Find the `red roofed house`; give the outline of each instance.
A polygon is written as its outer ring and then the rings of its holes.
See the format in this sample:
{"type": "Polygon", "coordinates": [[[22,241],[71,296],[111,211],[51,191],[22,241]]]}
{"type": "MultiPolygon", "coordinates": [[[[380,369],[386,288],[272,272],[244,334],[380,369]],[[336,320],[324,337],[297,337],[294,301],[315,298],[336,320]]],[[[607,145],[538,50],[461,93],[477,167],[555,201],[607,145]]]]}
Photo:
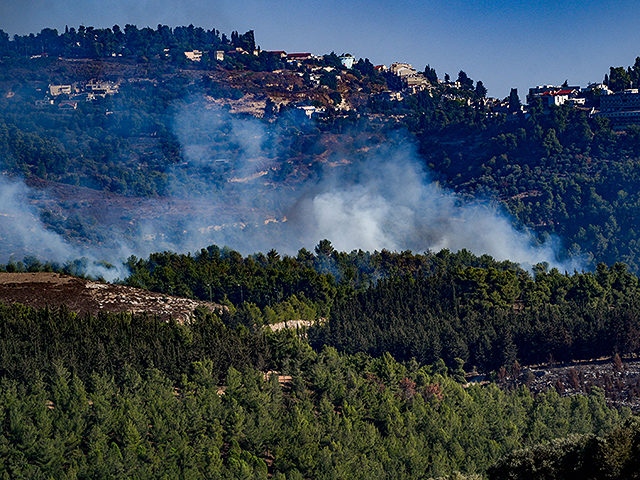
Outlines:
{"type": "Polygon", "coordinates": [[[542,98],[544,105],[549,106],[558,106],[562,105],[569,100],[570,97],[574,90],[566,89],[553,92],[545,92],[540,95],[539,98],[542,98]]]}
{"type": "Polygon", "coordinates": [[[570,86],[563,86],[561,87],[549,85],[544,85],[529,89],[529,93],[527,96],[527,103],[531,106],[532,101],[539,97],[542,101],[544,106],[557,106],[562,105],[569,100],[569,98],[580,91],[580,87],[570,86]]]}

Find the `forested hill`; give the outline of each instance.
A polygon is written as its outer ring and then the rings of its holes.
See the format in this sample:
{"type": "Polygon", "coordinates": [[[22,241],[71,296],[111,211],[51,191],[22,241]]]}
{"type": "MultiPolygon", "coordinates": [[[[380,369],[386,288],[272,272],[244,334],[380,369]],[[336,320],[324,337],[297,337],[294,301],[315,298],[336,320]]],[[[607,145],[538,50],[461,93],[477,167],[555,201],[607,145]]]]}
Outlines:
{"type": "MultiPolygon", "coordinates": [[[[529,228],[542,243],[555,234],[560,238],[560,258],[579,257],[590,270],[600,263],[625,262],[633,273],[639,273],[638,250],[640,130],[636,127],[613,131],[605,118],[589,115],[599,102],[598,89],[585,92],[585,107],[528,105],[526,116],[520,113],[517,93],[507,104],[487,97],[487,87],[460,69],[457,79],[437,74],[428,64],[421,73],[426,86],[422,91],[407,90],[395,74],[378,69],[365,57],[348,70],[334,53],[289,62],[282,52],[261,52],[254,32],[224,34],[192,26],[144,28],[128,25],[121,29],[70,28],[62,33],[47,28],[37,34],[11,37],[0,33],[0,147],[4,153],[2,169],[11,175],[26,177],[32,186],[42,179],[62,193],[52,202],[37,202],[44,224],[67,240],[87,245],[104,244],[116,230],[126,239],[131,219],[112,211],[110,230],[104,230],[103,208],[93,210],[71,202],[67,185],[86,187],[109,194],[111,204],[114,196],[153,198],[161,206],[177,193],[229,195],[228,186],[233,185],[233,195],[262,199],[265,191],[296,188],[320,180],[329,166],[363,162],[378,144],[397,142],[397,131],[406,131],[419,148],[420,160],[433,179],[453,189],[464,200],[490,199],[502,203],[519,227],[529,228]],[[211,121],[218,133],[196,127],[190,137],[197,149],[186,148],[176,128],[176,114],[184,105],[196,111],[221,106],[226,113],[211,121]],[[237,119],[251,117],[265,128],[257,153],[233,129],[237,119]],[[249,154],[264,167],[257,178],[242,177],[242,162],[249,154]],[[191,61],[183,52],[204,51],[199,62],[191,61]],[[71,90],[52,95],[51,86],[68,86],[71,90]],[[312,107],[318,110],[311,120],[300,107],[312,107]],[[213,160],[202,169],[201,157],[213,160]]],[[[640,62],[628,68],[612,68],[605,81],[614,92],[627,87],[638,77],[640,62]]],[[[275,201],[263,220],[283,215],[275,201]]]]}
{"type": "MultiPolygon", "coordinates": [[[[429,478],[461,472],[471,480],[487,473],[492,478],[529,478],[533,462],[559,472],[575,457],[591,472],[614,471],[616,480],[634,469],[632,452],[638,442],[637,427],[628,408],[610,409],[609,399],[636,406],[640,383],[625,371],[625,363],[640,351],[638,281],[623,265],[599,266],[596,273],[564,274],[537,264],[532,275],[513,264],[463,252],[416,255],[409,252],[338,252],[325,240],[312,252],[301,250],[295,258],[272,252],[244,257],[233,250],[211,246],[192,256],[168,252],[128,260],[130,285],[217,301],[227,306],[216,313],[198,308],[190,321],[181,324],[144,315],[101,313],[97,317],[79,315],[66,308],[36,310],[19,305],[0,307],[0,472],[9,476],[72,478],[82,476],[155,478],[159,476],[229,478],[328,478],[338,472],[346,478],[429,478]],[[519,363],[554,362],[605,355],[617,352],[613,379],[608,373],[582,384],[577,372],[534,396],[528,389],[532,373],[519,363]],[[466,372],[499,368],[494,383],[467,385],[466,372]],[[270,331],[270,324],[307,319],[310,329],[270,331]]],[[[56,268],[33,261],[27,265],[16,261],[3,266],[8,272],[56,268]]]]}
{"type": "MultiPolygon", "coordinates": [[[[461,365],[468,371],[487,373],[504,368],[509,372],[517,363],[525,365],[593,359],[618,355],[628,358],[640,353],[638,279],[621,262],[612,266],[598,265],[596,272],[562,273],[543,264],[536,265],[531,274],[510,262],[498,262],[488,256],[478,257],[466,251],[455,253],[444,250],[436,253],[336,251],[327,240],[319,243],[313,252],[303,249],[295,256],[281,256],[274,250],[244,257],[231,249],[211,246],[195,254],[155,253],[146,258],[130,257],[126,264],[130,274],[123,282],[133,287],[226,305],[221,318],[226,325],[256,331],[266,326],[294,320],[303,320],[313,327],[308,331],[310,343],[318,348],[328,344],[348,353],[365,352],[374,356],[390,353],[397,359],[407,361],[414,359],[426,364],[442,361],[451,368],[461,365]]],[[[69,272],[68,267],[34,261],[27,264],[20,262],[1,266],[8,272],[39,270],[69,272]]]]}
{"type": "MultiPolygon", "coordinates": [[[[118,282],[157,293],[146,296],[162,308],[173,296],[196,300],[185,321],[124,312],[105,301],[96,316],[45,301],[53,285],[19,293],[43,296],[32,303],[46,308],[0,304],[0,477],[47,478],[394,479],[637,478],[640,427],[632,412],[640,411],[640,297],[637,225],[640,218],[640,127],[613,130],[605,118],[592,115],[602,89],[586,90],[577,105],[545,108],[537,101],[521,110],[517,91],[503,101],[487,97],[487,87],[460,70],[455,80],[428,65],[412,77],[413,85],[362,57],[261,51],[253,31],[225,34],[192,26],[144,28],[129,25],[107,29],[83,27],[11,37],[0,31],[0,244],[4,275],[42,271],[75,274],[124,272],[118,282]],[[530,230],[540,244],[559,238],[558,260],[580,259],[585,270],[565,272],[540,262],[528,271],[513,261],[463,251],[336,250],[329,239],[287,255],[275,245],[261,245],[249,255],[203,238],[224,230],[232,240],[266,231],[271,241],[284,239],[300,205],[328,178],[362,183],[378,157],[400,164],[395,150],[408,157],[421,183],[433,181],[439,197],[455,191],[454,209],[479,199],[511,214],[517,232],[530,230]],[[161,245],[129,258],[45,258],[41,251],[92,252],[95,246],[132,245],[138,236],[161,245]],[[198,247],[173,251],[166,246],[182,235],[196,239],[198,247]]],[[[615,92],[640,82],[639,59],[632,68],[612,68],[604,81],[615,92]]],[[[107,291],[100,281],[74,282],[107,291]]],[[[125,297],[133,288],[112,288],[125,297]]]]}
{"type": "Polygon", "coordinates": [[[637,225],[638,221],[638,177],[640,153],[640,129],[633,125],[625,131],[614,132],[602,117],[590,119],[585,112],[566,107],[558,107],[545,114],[539,109],[531,109],[531,116],[493,127],[485,127],[481,122],[469,131],[465,121],[436,132],[417,128],[425,158],[446,182],[467,198],[491,198],[505,203],[513,216],[543,237],[548,234],[558,234],[570,255],[587,255],[591,267],[599,261],[609,263],[626,262],[634,272],[638,271],[637,225]]]}
{"type": "MultiPolygon", "coordinates": [[[[0,309],[0,473],[9,478],[132,478],[227,478],[231,479],[380,478],[405,479],[439,477],[461,471],[476,479],[504,454],[564,435],[605,435],[629,417],[629,411],[607,408],[602,389],[594,387],[590,395],[561,398],[555,390],[533,397],[525,387],[505,392],[494,386],[461,386],[458,371],[451,377],[443,365],[429,367],[414,362],[398,363],[388,354],[375,359],[365,354],[345,355],[328,346],[317,353],[291,331],[269,333],[227,328],[216,315],[203,312],[189,324],[167,323],[141,315],[102,314],[97,317],[79,317],[66,309],[37,311],[17,305],[0,309]]],[[[617,460],[615,452],[603,451],[603,467],[617,460]]]]}
{"type": "Polygon", "coordinates": [[[638,280],[622,263],[609,267],[601,264],[594,273],[562,273],[538,264],[533,275],[508,262],[498,262],[487,256],[477,257],[465,251],[454,254],[447,251],[423,254],[355,251],[347,253],[334,250],[328,241],[322,241],[313,252],[301,250],[296,257],[280,256],[276,251],[244,257],[233,251],[210,247],[193,256],[169,253],[155,254],[146,259],[130,259],[128,265],[132,273],[127,281],[130,285],[168,293],[173,292],[215,302],[229,301],[238,306],[237,313],[226,321],[233,325],[243,324],[248,328],[284,320],[328,318],[309,333],[312,344],[329,344],[349,353],[364,352],[377,356],[389,351],[395,358],[430,363],[443,359],[452,368],[460,360],[468,368],[488,372],[503,366],[509,370],[516,361],[526,364],[596,358],[615,354],[634,355],[640,351],[638,316],[638,280]]]}

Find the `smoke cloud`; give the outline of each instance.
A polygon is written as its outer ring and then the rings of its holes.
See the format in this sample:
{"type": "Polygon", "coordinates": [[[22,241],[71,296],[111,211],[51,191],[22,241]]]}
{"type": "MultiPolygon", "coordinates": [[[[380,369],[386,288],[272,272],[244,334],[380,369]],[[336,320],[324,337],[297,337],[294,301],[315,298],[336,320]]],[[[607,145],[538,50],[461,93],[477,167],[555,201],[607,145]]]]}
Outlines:
{"type": "MultiPolygon", "coordinates": [[[[167,169],[170,180],[170,197],[139,201],[129,212],[131,219],[126,229],[106,219],[94,227],[102,232],[100,246],[91,245],[89,249],[72,244],[43,226],[38,212],[29,202],[27,187],[23,183],[0,178],[0,236],[2,261],[19,251],[35,254],[46,259],[61,262],[82,256],[97,260],[103,259],[118,265],[131,254],[143,256],[156,251],[194,252],[211,244],[228,246],[245,254],[274,249],[283,254],[294,254],[301,248],[311,249],[322,239],[329,239],[337,250],[411,250],[415,252],[467,249],[478,255],[487,254],[499,260],[512,260],[526,268],[541,262],[569,271],[579,268],[579,263],[562,263],[557,259],[558,239],[538,245],[526,231],[516,228],[495,202],[464,203],[451,192],[430,179],[409,139],[399,139],[361,151],[356,156],[347,150],[332,159],[323,158],[315,175],[294,173],[284,181],[273,179],[282,168],[283,149],[288,145],[278,127],[252,118],[242,118],[200,102],[182,104],[176,108],[174,131],[180,142],[185,163],[167,169]]],[[[314,125],[301,120],[297,128],[303,131],[314,125]]],[[[123,278],[127,274],[118,271],[107,276],[123,278]]]]}
{"type": "MultiPolygon", "coordinates": [[[[260,219],[246,216],[233,224],[251,225],[246,235],[221,229],[216,231],[215,243],[226,244],[245,253],[274,248],[281,252],[292,254],[302,247],[311,248],[321,239],[328,238],[337,250],[411,250],[420,252],[445,248],[455,251],[465,248],[479,255],[488,254],[497,259],[515,261],[526,267],[542,262],[568,270],[580,267],[578,262],[565,264],[557,260],[558,240],[553,238],[540,247],[527,232],[515,228],[510,220],[495,203],[463,203],[451,192],[431,181],[418,157],[413,144],[407,139],[395,139],[393,143],[370,150],[363,159],[354,160],[344,151],[344,161],[336,165],[325,162],[319,179],[309,180],[289,189],[283,188],[264,191],[257,197],[244,193],[228,177],[219,195],[207,199],[218,207],[231,199],[243,207],[246,215],[262,206],[268,209],[260,215],[273,215],[277,221],[269,228],[259,228],[260,219]]],[[[228,114],[219,110],[189,108],[177,116],[176,131],[188,162],[215,169],[225,164],[219,160],[229,153],[217,151],[214,138],[222,134],[231,135],[239,147],[234,157],[229,159],[237,178],[258,180],[277,164],[280,152],[274,152],[270,145],[274,132],[267,132],[263,123],[248,119],[241,120],[225,118],[228,114]]]]}
{"type": "Polygon", "coordinates": [[[358,248],[371,251],[385,249],[391,250],[438,251],[444,248],[455,251],[465,248],[479,255],[488,254],[498,260],[510,260],[520,263],[526,268],[541,262],[569,270],[579,265],[563,265],[557,259],[557,241],[538,246],[530,234],[516,229],[505,215],[500,212],[497,205],[490,203],[463,203],[451,192],[433,182],[418,160],[412,145],[407,142],[404,147],[383,148],[363,163],[350,165],[341,173],[336,172],[316,185],[306,201],[297,203],[295,208],[301,208],[294,218],[306,218],[300,232],[308,242],[315,238],[329,238],[338,250],[350,251],[358,248]]]}
{"type": "Polygon", "coordinates": [[[75,261],[79,270],[93,277],[101,277],[112,280],[119,277],[123,278],[127,274],[118,261],[111,267],[107,268],[98,252],[88,251],[77,245],[71,244],[58,234],[46,228],[40,218],[40,211],[32,204],[34,196],[42,200],[47,200],[46,192],[31,190],[23,181],[11,179],[4,175],[0,175],[0,260],[4,262],[19,261],[26,257],[31,257],[35,260],[45,262],[57,263],[61,265],[75,261]]]}

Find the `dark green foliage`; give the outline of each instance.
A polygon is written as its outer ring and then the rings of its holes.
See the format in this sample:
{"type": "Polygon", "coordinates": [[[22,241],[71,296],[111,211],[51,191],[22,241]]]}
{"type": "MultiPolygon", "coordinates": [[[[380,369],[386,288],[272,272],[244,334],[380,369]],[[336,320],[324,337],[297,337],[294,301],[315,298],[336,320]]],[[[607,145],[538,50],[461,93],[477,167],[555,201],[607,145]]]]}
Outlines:
{"type": "MultiPolygon", "coordinates": [[[[453,369],[461,359],[468,371],[474,366],[484,372],[511,367],[515,360],[524,364],[538,364],[552,357],[558,361],[585,360],[616,354],[627,356],[640,353],[638,280],[623,264],[599,265],[594,273],[562,273],[543,264],[534,266],[532,275],[510,262],[498,262],[487,256],[477,257],[464,250],[455,254],[445,251],[424,254],[354,251],[350,253],[336,251],[328,240],[322,240],[312,253],[302,248],[296,257],[281,256],[274,250],[245,257],[230,249],[211,246],[194,255],[166,252],[153,254],[147,259],[130,258],[126,263],[131,275],[123,281],[128,285],[228,305],[230,310],[221,316],[223,323],[234,328],[241,326],[253,331],[264,325],[294,320],[321,321],[308,331],[312,344],[319,347],[327,343],[349,353],[366,352],[377,357],[388,351],[397,359],[432,363],[442,359],[453,369]]],[[[74,265],[56,266],[28,257],[22,262],[12,262],[2,267],[7,271],[68,271],[74,265]]],[[[82,272],[80,263],[75,270],[82,272]]]]}
{"type": "Polygon", "coordinates": [[[609,268],[600,264],[597,274],[562,275],[556,270],[538,273],[534,279],[524,272],[469,267],[444,274],[421,277],[397,277],[379,282],[366,291],[339,298],[333,306],[328,323],[311,331],[313,342],[330,344],[348,352],[364,351],[377,356],[389,351],[397,359],[415,358],[422,362],[431,363],[441,358],[453,367],[459,357],[467,366],[475,366],[484,371],[497,370],[502,364],[508,367],[517,360],[525,364],[538,364],[547,360],[550,355],[560,361],[597,358],[619,352],[625,355],[634,355],[640,351],[637,280],[622,264],[609,268]]]}
{"type": "MultiPolygon", "coordinates": [[[[560,240],[561,256],[579,258],[586,268],[593,269],[600,262],[611,264],[620,261],[627,263],[632,272],[638,272],[637,212],[640,163],[637,128],[631,125],[625,132],[613,131],[604,117],[588,118],[585,113],[567,105],[544,109],[537,101],[528,108],[529,119],[513,117],[506,123],[498,117],[484,119],[473,115],[470,108],[450,107],[443,115],[431,98],[422,99],[419,94],[415,99],[416,116],[409,126],[420,138],[420,150],[428,164],[441,175],[441,179],[467,199],[490,199],[504,203],[518,223],[525,226],[542,240],[556,234],[560,240]]],[[[518,106],[516,94],[512,92],[510,103],[518,106]]]]}
{"type": "MultiPolygon", "coordinates": [[[[0,472],[15,476],[77,475],[154,478],[162,474],[230,478],[300,477],[317,479],[337,471],[342,478],[424,478],[461,473],[482,473],[507,453],[570,435],[580,435],[563,442],[555,441],[552,453],[536,453],[523,464],[542,472],[587,468],[593,456],[584,453],[596,434],[611,439],[605,456],[608,468],[628,473],[634,436],[609,432],[630,413],[608,409],[602,389],[593,387],[589,396],[560,397],[554,388],[533,398],[525,386],[503,392],[496,385],[463,387],[465,369],[506,365],[515,377],[520,366],[550,352],[558,359],[605,354],[607,348],[625,354],[639,350],[637,280],[623,265],[599,266],[595,274],[562,275],[539,264],[533,277],[511,264],[464,252],[435,254],[338,252],[325,239],[311,252],[301,249],[296,258],[282,257],[274,250],[245,258],[236,252],[211,246],[194,257],[166,252],[145,260],[131,259],[131,282],[196,292],[199,277],[207,272],[216,297],[235,290],[237,305],[218,316],[199,311],[190,323],[163,322],[143,315],[111,314],[83,318],[65,309],[37,311],[17,305],[0,308],[0,472]],[[267,333],[258,327],[270,316],[286,318],[286,309],[310,310],[309,319],[319,318],[315,303],[329,309],[329,322],[308,333],[317,345],[315,351],[295,332],[267,333]],[[263,283],[279,286],[282,296],[261,310],[250,300],[259,298],[263,283]],[[320,338],[348,353],[318,343],[320,338]],[[567,460],[552,460],[567,452],[567,460]]],[[[38,270],[37,261],[28,258],[21,265],[38,270]]],[[[516,454],[505,465],[520,465],[516,454]]]]}
{"type": "Polygon", "coordinates": [[[623,67],[611,67],[608,79],[607,86],[615,92],[618,92],[626,89],[631,88],[631,79],[630,70],[627,70],[623,67]]]}
{"type": "Polygon", "coordinates": [[[509,101],[509,110],[512,114],[513,113],[519,112],[521,104],[520,101],[517,90],[518,89],[512,88],[510,92],[509,101]]]}
{"type": "Polygon", "coordinates": [[[640,478],[640,425],[637,418],[633,418],[600,438],[594,435],[577,435],[571,436],[527,449],[514,452],[504,457],[488,470],[489,480],[499,480],[576,479],[592,480],[599,479],[623,479],[628,480],[640,478]]]}
{"type": "Polygon", "coordinates": [[[345,299],[355,291],[362,291],[374,284],[380,279],[390,277],[418,277],[470,266],[485,268],[516,269],[517,265],[507,261],[499,263],[488,256],[477,257],[466,250],[453,254],[446,249],[436,253],[414,254],[410,251],[400,252],[381,251],[372,253],[359,250],[348,253],[336,251],[328,240],[321,240],[313,253],[301,248],[296,257],[280,256],[275,250],[243,257],[237,251],[212,245],[194,255],[166,252],[153,254],[147,259],[129,258],[126,263],[130,273],[126,281],[128,285],[166,293],[175,292],[185,296],[218,302],[229,300],[236,305],[244,301],[253,303],[261,308],[287,300],[294,295],[303,302],[308,301],[316,305],[320,313],[327,314],[336,297],[345,299]]]}
{"type": "Polygon", "coordinates": [[[435,69],[429,66],[431,65],[427,64],[424,71],[424,75],[427,80],[433,84],[437,84],[438,80],[437,74],[435,69]]]}
{"type": "MultiPolygon", "coordinates": [[[[156,30],[148,27],[139,29],[134,25],[127,24],[123,31],[117,24],[112,28],[98,29],[91,27],[80,26],[77,30],[72,27],[59,34],[55,29],[46,28],[36,35],[15,35],[9,43],[5,33],[0,30],[0,51],[11,57],[17,58],[43,54],[52,57],[60,56],[70,58],[105,58],[113,56],[130,57],[145,61],[152,59],[167,59],[166,51],[170,50],[172,55],[184,57],[183,52],[187,50],[207,50],[230,49],[231,46],[225,36],[220,37],[220,32],[216,30],[206,30],[192,25],[179,27],[172,29],[165,25],[158,25],[156,30]]],[[[234,31],[231,38],[235,40],[234,46],[252,51],[255,46],[253,30],[241,35],[234,31]]]]}
{"type": "Polygon", "coordinates": [[[461,70],[458,75],[457,82],[460,83],[462,89],[473,89],[473,85],[474,81],[470,78],[468,76],[463,70],[461,70]]]}
{"type": "Polygon", "coordinates": [[[64,477],[138,478],[179,477],[210,478],[324,477],[335,473],[342,478],[424,478],[457,472],[480,473],[507,452],[570,434],[604,434],[629,415],[606,408],[601,394],[563,400],[553,392],[533,398],[525,389],[506,393],[493,386],[464,388],[456,381],[414,362],[399,364],[388,354],[376,359],[361,354],[344,356],[329,346],[317,354],[293,334],[259,335],[269,348],[260,347],[246,331],[229,331],[211,316],[183,325],[121,315],[77,319],[67,312],[36,311],[16,306],[2,309],[0,351],[0,474],[13,478],[64,477]],[[244,353],[263,351],[265,363],[259,366],[244,353]],[[146,344],[156,349],[153,365],[144,360],[146,344]],[[100,345],[108,345],[105,363],[99,360],[100,345]],[[263,373],[276,367],[281,373],[263,373]]]}
{"type": "Polygon", "coordinates": [[[599,265],[595,273],[562,274],[556,269],[547,272],[547,265],[536,265],[533,276],[508,262],[497,262],[487,256],[476,257],[465,251],[453,254],[446,251],[416,255],[409,252],[338,252],[325,240],[316,245],[315,254],[302,249],[296,257],[281,257],[274,251],[244,258],[236,252],[210,247],[194,257],[167,252],[153,255],[147,260],[131,259],[128,263],[131,273],[127,284],[167,293],[178,292],[205,300],[248,304],[224,320],[234,327],[241,324],[248,328],[284,320],[329,318],[327,322],[315,326],[308,332],[313,345],[329,344],[349,353],[366,352],[377,357],[388,351],[397,359],[434,363],[442,358],[453,369],[460,358],[469,369],[474,366],[485,372],[510,367],[516,360],[524,364],[538,364],[552,357],[559,361],[597,358],[614,354],[633,355],[640,352],[638,280],[623,264],[599,265]]]}
{"type": "Polygon", "coordinates": [[[486,87],[484,85],[482,81],[478,81],[476,84],[475,92],[478,97],[482,98],[486,97],[488,91],[486,87]]]}
{"type": "Polygon", "coordinates": [[[188,326],[172,322],[166,323],[144,315],[106,314],[95,317],[82,317],[66,309],[37,311],[16,305],[10,307],[0,306],[0,376],[22,380],[30,378],[38,371],[50,371],[57,365],[63,365],[83,380],[87,380],[93,372],[100,372],[118,377],[127,365],[138,371],[153,367],[159,368],[170,378],[177,380],[188,371],[195,360],[206,357],[212,360],[215,367],[210,373],[216,382],[224,376],[228,367],[263,363],[269,360],[267,339],[262,335],[249,333],[246,329],[235,332],[226,328],[217,316],[201,314],[188,326]]]}

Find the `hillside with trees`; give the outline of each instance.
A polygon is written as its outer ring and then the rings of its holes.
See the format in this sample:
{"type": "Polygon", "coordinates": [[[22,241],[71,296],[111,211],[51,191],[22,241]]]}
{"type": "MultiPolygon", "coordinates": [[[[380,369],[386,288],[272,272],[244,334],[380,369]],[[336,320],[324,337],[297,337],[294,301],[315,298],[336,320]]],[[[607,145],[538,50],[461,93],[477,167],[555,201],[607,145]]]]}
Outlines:
{"type": "MultiPolygon", "coordinates": [[[[578,258],[591,270],[599,263],[623,262],[637,274],[638,169],[640,136],[636,127],[614,132],[605,118],[588,116],[588,109],[598,103],[597,91],[588,93],[586,108],[528,106],[527,116],[515,113],[520,101],[516,92],[512,92],[510,115],[492,107],[497,101],[487,98],[487,87],[461,70],[454,82],[448,74],[442,82],[429,64],[422,73],[430,88],[413,94],[404,92],[393,101],[382,94],[403,89],[398,76],[380,73],[367,58],[358,60],[351,70],[343,66],[335,52],[301,62],[288,62],[277,53],[260,51],[253,32],[225,34],[192,26],[144,28],[128,25],[123,29],[71,28],[62,33],[46,28],[36,35],[8,37],[0,34],[0,146],[5,153],[3,167],[7,173],[129,196],[167,198],[175,191],[220,191],[240,166],[227,160],[242,153],[231,130],[234,117],[222,116],[216,121],[221,135],[201,138],[211,153],[222,159],[213,171],[204,171],[186,156],[174,127],[176,109],[202,101],[239,102],[253,107],[235,117],[258,116],[266,130],[260,153],[268,162],[269,183],[287,188],[318,179],[326,162],[351,151],[351,161],[357,160],[365,148],[393,141],[399,128],[416,141],[423,164],[433,177],[467,200],[489,200],[501,203],[519,227],[530,229],[542,243],[556,234],[561,240],[560,258],[578,258]],[[75,94],[61,94],[49,101],[48,84],[74,84],[80,89],[95,79],[120,85],[117,93],[85,101],[72,100],[75,94]],[[325,109],[323,114],[310,121],[298,106],[325,109]],[[183,52],[197,50],[205,52],[199,62],[190,61],[183,52]],[[59,106],[70,101],[77,107],[66,111],[59,106]],[[223,60],[215,59],[211,52],[221,52],[223,60]]],[[[72,215],[63,205],[42,217],[46,223],[69,238],[92,243],[99,234],[90,234],[92,215],[72,215]]],[[[638,76],[637,62],[632,68],[611,68],[604,81],[615,91],[625,88],[638,76]]],[[[260,184],[249,186],[255,196],[264,188],[260,184]]]]}
{"type": "MultiPolygon", "coordinates": [[[[337,251],[328,239],[288,255],[269,245],[247,255],[223,245],[202,245],[191,253],[166,250],[122,259],[50,261],[37,255],[2,260],[6,274],[45,271],[85,276],[92,266],[103,272],[127,271],[118,283],[155,292],[154,302],[173,295],[217,305],[215,312],[198,307],[184,323],[136,313],[78,313],[64,306],[35,309],[20,304],[0,305],[0,471],[3,478],[408,478],[637,478],[640,383],[628,367],[640,354],[639,250],[637,231],[640,200],[640,128],[613,129],[605,118],[588,114],[599,103],[599,90],[586,91],[584,106],[546,107],[534,100],[524,113],[516,90],[504,101],[488,98],[488,87],[462,70],[441,79],[430,64],[416,74],[422,88],[412,89],[397,75],[361,58],[348,69],[335,52],[309,58],[261,51],[254,32],[225,34],[192,26],[144,28],[128,25],[106,29],[83,27],[11,37],[0,31],[0,143],[3,178],[23,179],[31,217],[72,245],[96,246],[134,234],[138,203],[153,201],[157,210],[186,218],[196,210],[193,199],[221,198],[220,209],[240,214],[233,224],[247,225],[249,217],[279,238],[275,222],[283,207],[268,192],[293,192],[319,183],[330,169],[362,164],[398,145],[414,145],[419,161],[431,180],[454,191],[458,202],[488,202],[509,214],[517,230],[530,232],[539,244],[559,239],[558,260],[580,260],[585,270],[565,272],[541,262],[528,270],[514,262],[467,251],[337,251]],[[560,365],[568,369],[540,388],[535,371],[560,365]],[[613,370],[587,378],[576,363],[609,363],[613,370]],[[123,228],[101,228],[107,216],[123,228]]],[[[640,80],[640,59],[631,68],[612,67],[603,82],[615,92],[640,80]]],[[[178,221],[165,238],[184,228],[178,221]]],[[[10,237],[0,222],[0,239],[10,237]]],[[[14,215],[2,212],[1,223],[14,215]]]]}
{"type": "Polygon", "coordinates": [[[155,478],[162,476],[181,478],[294,478],[429,478],[459,471],[469,474],[482,473],[503,454],[566,435],[605,435],[630,415],[607,407],[601,390],[594,389],[591,395],[562,399],[554,390],[534,398],[525,388],[505,393],[494,386],[463,388],[444,366],[422,366],[416,362],[398,363],[388,353],[381,357],[341,354],[329,346],[317,352],[291,332],[268,334],[226,328],[217,316],[205,313],[186,326],[128,314],[81,318],[66,310],[34,310],[17,306],[0,308],[0,359],[1,474],[15,478],[53,477],[155,478]]]}
{"type": "MultiPolygon", "coordinates": [[[[312,252],[301,250],[296,257],[280,256],[276,251],[244,257],[234,251],[211,246],[193,256],[166,252],[127,261],[132,273],[125,283],[162,292],[213,300],[226,307],[216,313],[200,308],[185,324],[138,314],[79,315],[65,308],[37,310],[19,305],[0,306],[0,357],[3,472],[13,477],[110,475],[115,478],[167,475],[221,478],[323,478],[339,472],[348,477],[429,478],[461,472],[467,476],[529,475],[532,461],[553,456],[553,472],[561,472],[568,458],[581,458],[585,468],[617,468],[620,473],[633,468],[627,453],[635,449],[617,438],[635,435],[630,408],[611,407],[621,403],[621,380],[606,376],[584,384],[576,395],[572,377],[532,394],[532,372],[524,366],[536,362],[564,362],[616,354],[619,373],[638,354],[638,280],[621,264],[599,267],[596,273],[563,274],[539,264],[532,275],[509,262],[497,262],[490,257],[442,251],[437,254],[338,252],[325,240],[312,252]],[[271,325],[305,319],[311,327],[271,331],[271,325]],[[492,381],[468,383],[468,377],[480,373],[492,381]]],[[[63,269],[70,267],[19,261],[2,266],[9,272],[63,269]]],[[[626,385],[624,402],[639,408],[640,384],[626,385]]]]}

